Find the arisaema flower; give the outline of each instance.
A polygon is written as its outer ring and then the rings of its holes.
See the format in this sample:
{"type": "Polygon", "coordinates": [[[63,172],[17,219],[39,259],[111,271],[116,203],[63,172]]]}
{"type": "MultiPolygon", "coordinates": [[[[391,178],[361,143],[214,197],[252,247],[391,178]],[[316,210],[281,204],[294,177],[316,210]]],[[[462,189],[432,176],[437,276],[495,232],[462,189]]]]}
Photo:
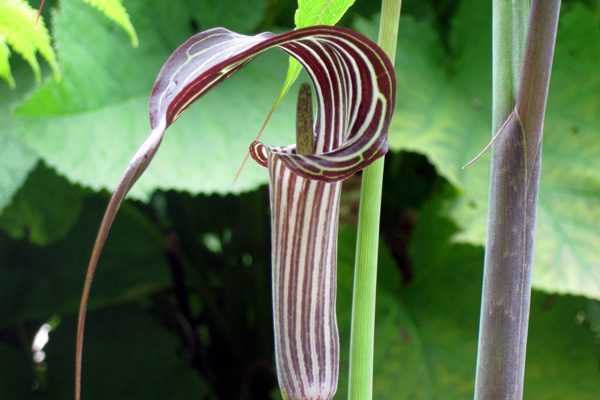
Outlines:
{"type": "Polygon", "coordinates": [[[150,99],[150,115],[151,133],[133,157],[110,201],[102,221],[90,260],[83,291],[78,324],[76,367],[76,400],[80,397],[83,341],[86,308],[94,272],[111,225],[124,197],[149,164],[163,139],[165,131],[190,104],[266,50],[277,47],[294,57],[302,64],[312,81],[316,96],[316,118],[313,125],[310,91],[304,88],[300,92],[298,110],[298,146],[270,146],[254,141],[250,146],[250,154],[260,164],[268,168],[270,196],[275,354],[279,384],[285,398],[291,400],[312,400],[331,399],[336,392],[339,366],[339,343],[336,316],[336,266],[339,207],[342,182],[387,152],[387,132],[394,107],[395,93],[395,76],[391,62],[377,45],[360,34],[342,28],[317,26],[280,34],[264,33],[253,36],[241,35],[222,28],[213,29],[194,35],[174,51],[163,66],[155,82],[150,99]]]}

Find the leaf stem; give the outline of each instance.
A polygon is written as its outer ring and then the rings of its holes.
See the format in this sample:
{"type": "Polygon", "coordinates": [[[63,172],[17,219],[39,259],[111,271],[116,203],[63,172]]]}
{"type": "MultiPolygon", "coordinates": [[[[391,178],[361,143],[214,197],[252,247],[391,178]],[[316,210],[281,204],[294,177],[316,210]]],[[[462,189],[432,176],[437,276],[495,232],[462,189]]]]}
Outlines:
{"type": "Polygon", "coordinates": [[[495,130],[502,126],[503,132],[493,150],[490,190],[487,243],[486,247],[475,392],[475,400],[501,399],[506,400],[522,400],[530,300],[537,200],[541,163],[541,149],[543,126],[561,0],[533,0],[528,25],[525,17],[528,0],[513,1],[513,8],[509,0],[494,0],[493,79],[493,125],[495,130]],[[526,30],[527,36],[523,55],[522,35],[526,30]]]}
{"type": "MultiPolygon", "coordinates": [[[[383,156],[363,171],[358,219],[358,233],[354,282],[350,350],[349,387],[349,400],[367,400],[372,398],[375,313],[380,214],[384,166],[383,156]]],[[[393,63],[395,56],[399,22],[402,0],[383,0],[382,4],[379,37],[379,44],[393,63]]]]}

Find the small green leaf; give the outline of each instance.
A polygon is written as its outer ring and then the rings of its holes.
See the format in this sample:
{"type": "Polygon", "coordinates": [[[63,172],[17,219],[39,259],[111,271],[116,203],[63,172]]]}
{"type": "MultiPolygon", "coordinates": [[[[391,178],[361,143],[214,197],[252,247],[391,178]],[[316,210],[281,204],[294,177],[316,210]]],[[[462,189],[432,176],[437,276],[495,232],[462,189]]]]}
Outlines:
{"type": "Polygon", "coordinates": [[[87,3],[97,8],[126,31],[130,38],[133,47],[138,47],[139,41],[136,32],[131,22],[127,11],[123,5],[121,0],[83,0],[87,3]]]}
{"type": "Polygon", "coordinates": [[[8,51],[5,44],[9,45],[26,60],[32,69],[37,80],[41,81],[41,69],[36,56],[37,52],[46,60],[53,70],[55,78],[60,78],[60,74],[54,51],[51,44],[51,39],[43,20],[36,21],[37,12],[25,0],[2,0],[0,4],[0,74],[10,85],[11,83],[10,67],[7,68],[8,60],[8,51]]]}
{"type": "MultiPolygon", "coordinates": [[[[356,0],[298,0],[298,7],[295,13],[295,28],[301,28],[316,25],[335,25],[353,4],[356,0]]],[[[290,57],[286,79],[280,93],[278,102],[282,99],[297,79],[302,69],[301,65],[294,58],[290,57]]]]}

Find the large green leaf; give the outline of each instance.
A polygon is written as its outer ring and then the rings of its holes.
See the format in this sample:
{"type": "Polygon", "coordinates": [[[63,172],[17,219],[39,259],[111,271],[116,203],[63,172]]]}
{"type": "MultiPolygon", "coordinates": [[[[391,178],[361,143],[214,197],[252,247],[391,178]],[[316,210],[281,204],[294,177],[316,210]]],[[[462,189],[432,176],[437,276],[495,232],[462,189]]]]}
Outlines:
{"type": "Polygon", "coordinates": [[[16,239],[27,237],[34,243],[43,244],[61,238],[75,222],[81,208],[81,190],[68,183],[64,178],[58,176],[48,168],[40,163],[35,167],[38,157],[13,134],[14,126],[13,108],[35,84],[24,62],[19,61],[15,63],[14,71],[19,84],[15,91],[0,86],[0,228],[16,239]]]}
{"type": "MultiPolygon", "coordinates": [[[[25,241],[16,241],[8,238],[0,233],[0,325],[6,325],[16,321],[34,318],[47,318],[51,315],[75,313],[79,304],[85,268],[106,198],[97,196],[86,199],[81,215],[77,223],[64,238],[50,245],[42,247],[33,246],[25,241]]],[[[127,206],[115,225],[97,275],[91,297],[92,308],[131,299],[166,286],[170,281],[166,261],[164,240],[155,227],[133,207],[127,206]]]]}
{"type": "MultiPolygon", "coordinates": [[[[202,400],[213,398],[201,377],[184,363],[179,351],[179,341],[156,322],[154,318],[138,306],[113,307],[90,313],[84,359],[83,399],[99,399],[170,399],[179,400],[192,398],[202,400]]],[[[10,368],[4,369],[2,375],[7,377],[7,385],[0,385],[0,398],[7,400],[32,398],[39,399],[65,399],[73,397],[73,373],[75,320],[69,318],[59,324],[56,330],[50,332],[49,341],[44,350],[46,354],[44,380],[38,383],[36,392],[32,392],[34,377],[31,371],[31,353],[14,349],[0,344],[0,352],[3,362],[10,362],[10,368]]]]}
{"type": "MultiPolygon", "coordinates": [[[[460,189],[462,194],[450,212],[462,229],[456,236],[457,240],[478,244],[485,243],[486,231],[489,154],[468,170],[461,169],[489,140],[491,113],[491,11],[489,2],[465,0],[451,24],[450,51],[445,51],[441,40],[428,23],[404,18],[400,30],[396,68],[398,75],[398,106],[390,134],[391,149],[416,151],[425,154],[443,176],[460,189]]],[[[546,124],[541,187],[538,213],[536,254],[533,281],[535,287],[552,292],[578,294],[600,299],[600,259],[596,250],[600,245],[600,142],[596,133],[600,124],[600,97],[596,95],[600,89],[600,79],[596,71],[597,61],[600,57],[600,28],[591,12],[582,5],[574,5],[561,18],[546,124]]],[[[374,34],[374,26],[363,22],[358,27],[374,34]]]]}
{"type": "MultiPolygon", "coordinates": [[[[170,3],[157,0],[150,1],[134,0],[126,4],[140,38],[140,48],[132,49],[106,21],[89,7],[77,2],[64,2],[54,21],[56,41],[65,77],[62,82],[48,82],[18,109],[19,119],[18,136],[40,154],[48,164],[69,179],[95,189],[114,187],[131,156],[149,133],[147,110],[148,96],[155,76],[169,53],[192,33],[189,27],[189,8],[182,2],[170,3]]],[[[185,190],[193,192],[236,192],[252,189],[267,181],[267,172],[249,162],[235,187],[233,177],[270,106],[270,101],[278,90],[277,76],[284,73],[285,56],[270,53],[261,57],[236,76],[202,99],[173,126],[150,169],[132,191],[135,197],[144,197],[157,188],[185,190]]],[[[294,129],[291,103],[286,103],[275,116],[264,136],[269,143],[290,144],[294,129]]]]}
{"type": "Polygon", "coordinates": [[[26,91],[30,89],[33,85],[33,79],[26,79],[26,70],[22,63],[13,70],[20,83],[16,90],[11,90],[5,85],[0,85],[0,215],[5,207],[9,204],[14,194],[21,186],[24,182],[28,174],[34,167],[38,159],[34,152],[21,143],[13,134],[14,125],[12,113],[14,104],[21,99],[26,91]]]}
{"type": "Polygon", "coordinates": [[[201,31],[213,27],[225,27],[236,32],[249,33],[253,33],[252,29],[255,29],[262,20],[267,7],[267,0],[240,1],[236,0],[203,0],[199,1],[193,0],[188,0],[195,11],[193,15],[197,18],[199,25],[201,31]]]}
{"type": "MultiPolygon", "coordinates": [[[[410,251],[414,276],[410,284],[402,285],[398,269],[387,251],[382,252],[378,282],[375,352],[374,398],[384,400],[465,400],[473,398],[483,254],[482,247],[451,242],[457,228],[447,219],[439,214],[443,212],[440,202],[433,202],[419,216],[410,251]]],[[[590,400],[595,399],[600,388],[600,369],[597,363],[600,352],[595,335],[586,323],[581,322],[581,315],[586,312],[587,302],[584,298],[550,295],[535,290],[533,294],[526,371],[526,398],[545,400],[573,399],[590,400]]],[[[347,228],[341,230],[339,269],[340,291],[338,305],[342,338],[341,348],[347,352],[355,235],[347,228]]],[[[346,399],[347,359],[341,370],[341,380],[336,398],[346,399]]]]}

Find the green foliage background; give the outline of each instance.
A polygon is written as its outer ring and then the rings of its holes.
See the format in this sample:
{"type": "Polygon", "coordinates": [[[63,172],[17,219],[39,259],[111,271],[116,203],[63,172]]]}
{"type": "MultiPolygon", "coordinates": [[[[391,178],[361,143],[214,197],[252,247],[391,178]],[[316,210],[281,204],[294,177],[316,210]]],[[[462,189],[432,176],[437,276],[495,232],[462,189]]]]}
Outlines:
{"type": "MultiPolygon", "coordinates": [[[[247,33],[293,28],[295,1],[179,0],[69,1],[48,1],[44,15],[49,36],[37,36],[32,55],[51,40],[56,55],[40,59],[42,83],[38,85],[31,58],[14,48],[10,59],[1,42],[0,46],[0,122],[0,399],[63,399],[71,396],[75,314],[87,259],[108,196],[137,146],[148,133],[147,99],[154,78],[166,56],[192,33],[217,25],[247,33]],[[32,362],[31,341],[41,323],[56,320],[42,363],[32,362]],[[10,60],[10,76],[2,59],[10,60]]],[[[84,398],[175,399],[265,399],[276,396],[271,327],[268,197],[265,171],[249,163],[235,185],[232,177],[285,79],[287,57],[273,51],[262,56],[192,107],[170,130],[154,162],[119,215],[102,260],[92,294],[84,370],[84,398]]],[[[488,188],[488,155],[469,170],[460,169],[490,138],[491,72],[491,13],[489,0],[405,0],[397,53],[398,103],[390,134],[392,152],[386,162],[382,227],[382,254],[377,316],[375,399],[472,399],[488,188]]],[[[600,101],[600,1],[569,0],[563,4],[546,124],[526,380],[527,399],[596,399],[600,390],[600,101]]],[[[339,254],[339,319],[344,350],[348,345],[357,189],[357,179],[345,184],[339,254]]],[[[293,140],[293,87],[264,133],[267,143],[285,144],[293,140]]],[[[357,0],[340,23],[376,37],[378,2],[357,0]]],[[[0,0],[0,34],[10,27],[7,9],[17,0],[0,0]]],[[[346,398],[344,366],[337,398],[346,398]]]]}

